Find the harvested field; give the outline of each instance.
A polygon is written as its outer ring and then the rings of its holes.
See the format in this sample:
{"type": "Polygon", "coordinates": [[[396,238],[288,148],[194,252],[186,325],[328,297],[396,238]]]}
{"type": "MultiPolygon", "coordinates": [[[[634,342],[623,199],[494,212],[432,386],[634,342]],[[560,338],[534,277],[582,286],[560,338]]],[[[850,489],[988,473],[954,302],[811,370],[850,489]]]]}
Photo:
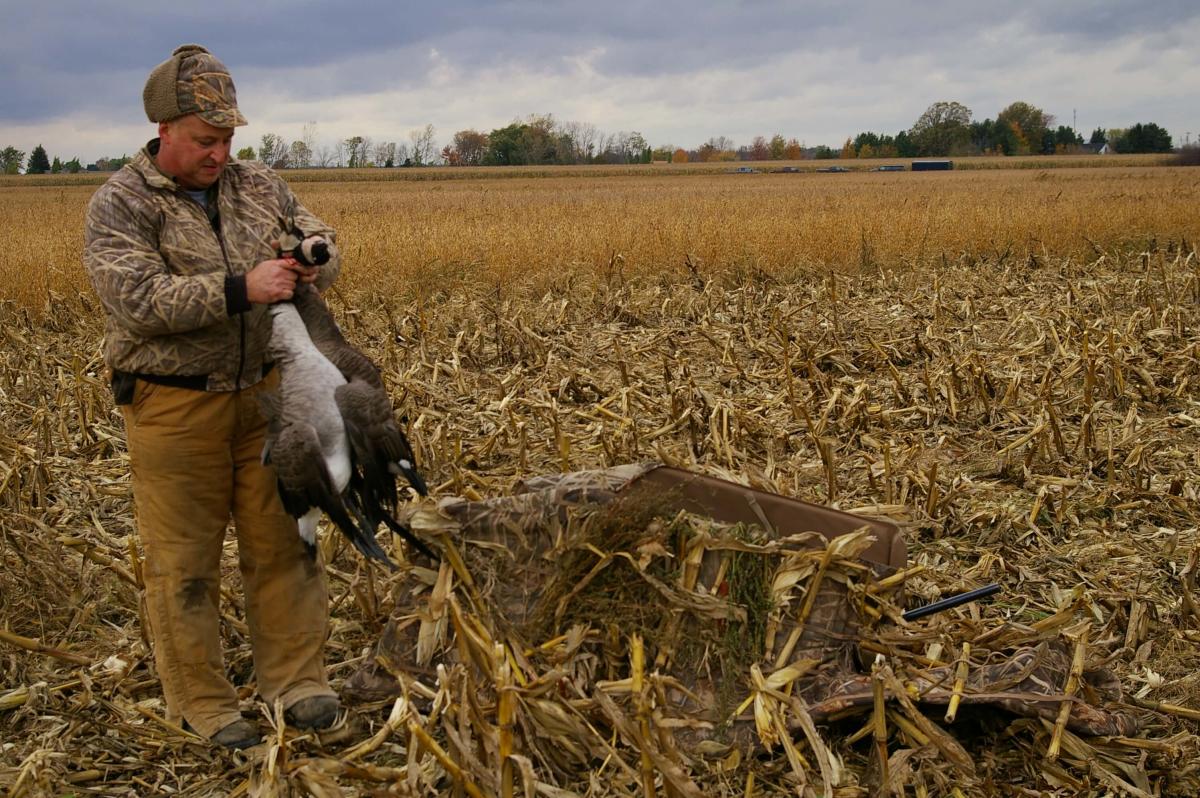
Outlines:
{"type": "MultiPolygon", "coordinates": [[[[304,185],[301,196],[340,227],[350,263],[332,302],[347,333],[379,362],[437,495],[500,496],[532,474],[658,459],[801,498],[892,519],[908,531],[912,572],[905,581],[910,605],[999,581],[999,599],[905,624],[885,599],[864,638],[886,651],[879,678],[909,679],[932,662],[955,663],[967,642],[978,657],[990,642],[1065,641],[1083,669],[1106,666],[1120,681],[1138,736],[1078,737],[1055,723],[991,712],[927,713],[953,745],[901,702],[796,738],[794,749],[683,758],[653,708],[653,663],[630,637],[613,675],[630,683],[607,691],[584,680],[580,661],[515,648],[457,577],[414,598],[393,578],[370,573],[331,536],[326,543],[334,602],[329,668],[336,685],[351,675],[394,607],[460,606],[505,647],[495,659],[407,673],[408,700],[359,712],[368,744],[353,748],[282,735],[249,759],[217,752],[167,724],[138,619],[138,568],[122,432],[99,362],[100,308],[85,292],[77,264],[79,212],[90,188],[0,191],[3,233],[24,236],[4,270],[0,360],[0,557],[0,784],[14,795],[394,795],[534,791],[542,795],[754,795],[821,794],[826,779],[837,796],[877,795],[882,745],[897,794],[1200,795],[1195,697],[1200,619],[1194,594],[1200,454],[1200,260],[1194,186],[1169,169],[954,177],[921,193],[887,175],[814,176],[802,224],[792,194],[714,177],[662,184],[622,178],[565,188],[555,181],[511,181],[512,197],[467,184],[418,189],[304,185]],[[554,754],[581,718],[610,718],[591,768],[567,772],[554,754]],[[565,671],[583,695],[544,688],[565,671]]],[[[231,669],[253,710],[250,659],[232,553],[224,627],[231,669]]],[[[787,678],[736,684],[734,701],[757,700],[772,718],[787,678]]]]}

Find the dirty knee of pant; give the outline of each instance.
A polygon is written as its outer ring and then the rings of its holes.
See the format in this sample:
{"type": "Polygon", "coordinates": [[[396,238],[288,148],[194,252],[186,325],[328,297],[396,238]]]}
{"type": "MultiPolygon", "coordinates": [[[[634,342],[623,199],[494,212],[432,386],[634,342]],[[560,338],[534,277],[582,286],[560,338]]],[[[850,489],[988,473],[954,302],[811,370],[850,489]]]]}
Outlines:
{"type": "Polygon", "coordinates": [[[212,586],[208,580],[201,578],[184,580],[178,594],[182,608],[191,611],[200,610],[212,606],[210,591],[212,586]]]}

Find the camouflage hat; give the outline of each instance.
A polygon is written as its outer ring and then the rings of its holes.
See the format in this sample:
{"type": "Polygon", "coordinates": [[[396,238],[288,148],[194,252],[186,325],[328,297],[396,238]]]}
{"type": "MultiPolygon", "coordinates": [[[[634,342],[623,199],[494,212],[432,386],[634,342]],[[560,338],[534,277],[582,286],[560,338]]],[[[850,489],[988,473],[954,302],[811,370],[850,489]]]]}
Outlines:
{"type": "Polygon", "coordinates": [[[143,98],[146,114],[151,122],[163,122],[194,113],[211,125],[221,128],[230,128],[248,124],[237,108],[235,87],[227,68],[206,49],[198,45],[186,44],[175,49],[170,58],[160,64],[151,72],[143,91],[143,98]]]}

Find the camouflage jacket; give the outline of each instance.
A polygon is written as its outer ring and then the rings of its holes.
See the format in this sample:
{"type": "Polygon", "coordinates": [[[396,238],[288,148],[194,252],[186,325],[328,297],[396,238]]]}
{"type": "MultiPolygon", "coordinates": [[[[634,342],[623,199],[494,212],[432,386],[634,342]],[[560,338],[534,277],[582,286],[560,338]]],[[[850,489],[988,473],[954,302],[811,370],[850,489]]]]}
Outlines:
{"type": "MultiPolygon", "coordinates": [[[[207,376],[207,390],[219,392],[247,387],[262,379],[272,323],[266,305],[251,305],[246,297],[245,274],[258,263],[277,256],[271,245],[293,226],[307,235],[321,234],[333,241],[333,230],[306,210],[296,199],[282,178],[258,163],[230,160],[214,190],[209,191],[210,210],[217,209],[218,222],[211,222],[205,208],[156,167],[152,157],[159,143],[155,139],[93,195],[87,211],[84,263],[108,316],[104,348],[105,361],[114,371],[169,376],[207,376]]],[[[317,285],[323,289],[333,282],[341,265],[336,246],[331,246],[331,260],[323,266],[317,285]]]]}

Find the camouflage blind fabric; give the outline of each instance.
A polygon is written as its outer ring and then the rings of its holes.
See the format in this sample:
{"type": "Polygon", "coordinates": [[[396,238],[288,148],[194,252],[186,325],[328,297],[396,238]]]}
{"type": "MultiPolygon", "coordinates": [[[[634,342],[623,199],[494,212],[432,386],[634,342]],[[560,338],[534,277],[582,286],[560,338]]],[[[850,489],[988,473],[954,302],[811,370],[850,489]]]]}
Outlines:
{"type": "MultiPolygon", "coordinates": [[[[547,683],[572,682],[592,700],[575,702],[591,723],[555,740],[556,767],[575,777],[605,752],[587,748],[588,728],[610,735],[624,727],[633,709],[605,692],[627,673],[625,637],[633,632],[637,613],[623,617],[585,612],[585,626],[562,616],[564,602],[606,607],[603,595],[622,581],[651,583],[650,602],[670,607],[665,625],[650,628],[646,641],[666,686],[655,709],[670,727],[669,748],[692,756],[737,748],[766,752],[779,732],[802,733],[805,725],[872,711],[872,674],[865,672],[860,644],[878,639],[877,620],[864,615],[862,593],[880,570],[861,559],[871,537],[866,528],[829,540],[816,532],[750,541],[700,522],[685,547],[661,549],[644,515],[632,518],[633,536],[620,541],[607,536],[604,515],[639,515],[628,499],[657,464],[647,463],[531,478],[518,483],[513,495],[478,501],[445,498],[435,507],[412,508],[404,515],[415,531],[444,540],[463,556],[454,570],[462,584],[452,588],[447,562],[437,574],[416,565],[393,590],[400,599],[371,656],[345,684],[342,697],[355,702],[384,701],[401,693],[399,679],[426,676],[432,667],[485,662],[484,654],[471,653],[473,634],[503,639],[529,670],[530,684],[537,683],[539,656],[546,655],[547,683]],[[774,595],[763,638],[742,637],[750,616],[725,602],[736,589],[737,568],[765,567],[774,595]],[[791,697],[777,728],[764,729],[761,713],[742,701],[769,672],[774,680],[786,679],[791,697]],[[666,557],[685,575],[692,567],[691,586],[658,582],[643,565],[651,557],[666,557]],[[594,567],[584,578],[556,588],[557,577],[581,549],[589,549],[594,567]],[[687,646],[701,639],[709,640],[699,663],[687,658],[687,646]],[[580,528],[600,517],[600,535],[579,538],[580,528]],[[711,644],[725,638],[744,648],[722,652],[711,644]],[[612,581],[600,583],[601,569],[622,568],[612,581]],[[473,609],[472,634],[460,616],[473,609]],[[446,624],[447,605],[455,623],[446,624]]],[[[1066,699],[1074,701],[1067,727],[1079,734],[1134,734],[1138,720],[1120,709],[1121,684],[1102,668],[1081,674],[1087,698],[1070,699],[1061,692],[1070,670],[1070,654],[1058,640],[979,652],[985,662],[969,671],[962,703],[1002,708],[1019,716],[1054,719],[1066,699]]],[[[938,705],[950,702],[955,669],[948,665],[912,673],[887,672],[886,694],[893,700],[938,705]]],[[[759,694],[779,694],[769,679],[759,694]]]]}

